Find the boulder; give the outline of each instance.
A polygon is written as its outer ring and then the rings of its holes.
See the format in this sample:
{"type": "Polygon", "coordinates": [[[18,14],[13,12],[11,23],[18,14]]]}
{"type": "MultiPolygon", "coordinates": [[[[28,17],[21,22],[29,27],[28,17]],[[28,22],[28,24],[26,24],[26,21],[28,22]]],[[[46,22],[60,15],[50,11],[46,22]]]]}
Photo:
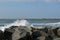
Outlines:
{"type": "Polygon", "coordinates": [[[32,34],[32,36],[33,40],[37,40],[37,38],[41,36],[41,35],[40,31],[34,31],[32,34]]]}
{"type": "Polygon", "coordinates": [[[50,35],[49,35],[45,37],[45,40],[53,40],[53,37],[50,35]]]}
{"type": "Polygon", "coordinates": [[[52,40],[60,40],[60,38],[55,38],[52,40]]]}
{"type": "Polygon", "coordinates": [[[3,36],[4,38],[4,36],[2,31],[0,29],[0,40],[4,40],[3,36]]]}
{"type": "Polygon", "coordinates": [[[15,27],[15,31],[12,35],[12,40],[16,40],[26,37],[27,33],[28,32],[31,36],[31,29],[25,26],[20,26],[16,28],[15,27]]]}
{"type": "Polygon", "coordinates": [[[57,32],[58,37],[60,37],[60,29],[58,29],[57,32]]]}
{"type": "Polygon", "coordinates": [[[40,40],[45,40],[45,36],[41,36],[36,39],[40,40]]]}
{"type": "Polygon", "coordinates": [[[4,34],[4,40],[12,40],[12,35],[14,31],[13,29],[5,29],[4,34]]]}
{"type": "Polygon", "coordinates": [[[57,36],[58,36],[57,32],[59,28],[55,28],[54,30],[53,28],[53,31],[56,37],[57,36]]]}

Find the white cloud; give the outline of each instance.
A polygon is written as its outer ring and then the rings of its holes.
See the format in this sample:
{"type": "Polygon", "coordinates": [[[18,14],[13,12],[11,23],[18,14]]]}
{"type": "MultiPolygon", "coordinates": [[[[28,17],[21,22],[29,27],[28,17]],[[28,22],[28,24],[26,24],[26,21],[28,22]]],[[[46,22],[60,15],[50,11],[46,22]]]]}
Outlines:
{"type": "Polygon", "coordinates": [[[0,0],[0,2],[60,2],[60,0],[0,0]]]}

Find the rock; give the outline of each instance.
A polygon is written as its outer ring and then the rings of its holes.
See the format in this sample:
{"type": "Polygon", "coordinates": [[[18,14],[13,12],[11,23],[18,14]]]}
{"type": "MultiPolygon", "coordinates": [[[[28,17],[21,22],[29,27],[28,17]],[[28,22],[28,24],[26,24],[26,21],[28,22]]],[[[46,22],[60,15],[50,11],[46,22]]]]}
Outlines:
{"type": "Polygon", "coordinates": [[[41,36],[40,31],[36,31],[32,33],[32,36],[33,40],[37,40],[37,38],[41,36]]]}
{"type": "Polygon", "coordinates": [[[60,38],[55,38],[52,40],[60,40],[60,38]]]}
{"type": "Polygon", "coordinates": [[[29,32],[31,36],[31,29],[25,26],[20,26],[16,28],[15,27],[15,31],[12,35],[12,40],[17,40],[26,36],[27,34],[27,32],[29,32]]]}
{"type": "Polygon", "coordinates": [[[41,36],[36,39],[40,40],[45,40],[45,36],[41,36]]]}
{"type": "Polygon", "coordinates": [[[48,28],[48,35],[50,35],[52,37],[56,36],[55,35],[52,28],[48,28]]]}
{"type": "Polygon", "coordinates": [[[54,30],[53,28],[53,31],[56,37],[57,36],[58,36],[57,32],[59,28],[55,28],[54,30]]]}
{"type": "Polygon", "coordinates": [[[2,31],[0,29],[0,40],[4,40],[3,36],[4,38],[4,36],[2,31]]]}
{"type": "Polygon", "coordinates": [[[60,37],[60,29],[57,30],[58,37],[60,37]]]}
{"type": "Polygon", "coordinates": [[[48,33],[48,28],[46,26],[44,29],[44,32],[48,33]]]}
{"type": "Polygon", "coordinates": [[[4,32],[4,40],[12,40],[12,35],[14,31],[13,29],[6,29],[4,32]]]}
{"type": "Polygon", "coordinates": [[[53,40],[53,37],[51,35],[47,35],[49,36],[46,36],[45,40],[53,40]]]}
{"type": "Polygon", "coordinates": [[[7,29],[5,29],[5,31],[3,32],[0,30],[0,40],[60,40],[60,38],[57,38],[60,37],[60,29],[58,28],[57,29],[45,28],[45,29],[37,29],[36,28],[34,29],[34,28],[31,28],[29,26],[13,26],[7,29]],[[54,36],[55,33],[57,34],[54,36]],[[55,37],[57,35],[57,37],[55,37]],[[55,31],[56,30],[56,31],[55,31]],[[57,32],[57,33],[56,33],[57,32]]]}
{"type": "Polygon", "coordinates": [[[17,40],[32,40],[32,38],[29,32],[27,32],[26,36],[19,39],[17,40]]]}
{"type": "Polygon", "coordinates": [[[48,33],[50,36],[53,32],[51,27],[49,28],[48,29],[48,33]]]}
{"type": "Polygon", "coordinates": [[[43,31],[40,31],[42,36],[48,36],[48,34],[43,31]]]}

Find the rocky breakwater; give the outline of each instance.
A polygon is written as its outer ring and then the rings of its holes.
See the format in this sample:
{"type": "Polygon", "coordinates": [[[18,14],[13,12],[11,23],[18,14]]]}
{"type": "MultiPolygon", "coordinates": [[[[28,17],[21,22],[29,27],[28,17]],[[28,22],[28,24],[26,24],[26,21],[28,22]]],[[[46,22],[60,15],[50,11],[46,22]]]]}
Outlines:
{"type": "Polygon", "coordinates": [[[58,40],[60,37],[60,32],[58,32],[60,29],[59,29],[55,28],[57,29],[46,28],[42,29],[38,29],[34,28],[30,29],[26,27],[25,26],[21,28],[17,26],[13,26],[14,28],[5,29],[4,34],[1,30],[0,33],[0,40],[58,40]]]}
{"type": "Polygon", "coordinates": [[[0,33],[0,40],[58,40],[59,39],[60,40],[60,29],[58,28],[59,29],[55,28],[56,29],[49,28],[45,28],[39,29],[41,28],[38,29],[30,27],[32,28],[29,28],[25,26],[12,26],[11,28],[7,29],[5,29],[4,34],[1,30],[0,33]]]}
{"type": "Polygon", "coordinates": [[[18,22],[18,25],[17,22],[14,25],[11,25],[11,27],[7,28],[4,29],[4,31],[3,30],[0,30],[0,40],[60,40],[60,28],[54,28],[54,29],[52,27],[48,27],[49,28],[45,27],[45,28],[35,28],[30,26],[30,24],[26,20],[20,21],[18,22]],[[17,24],[17,25],[16,24],[17,24]]]}

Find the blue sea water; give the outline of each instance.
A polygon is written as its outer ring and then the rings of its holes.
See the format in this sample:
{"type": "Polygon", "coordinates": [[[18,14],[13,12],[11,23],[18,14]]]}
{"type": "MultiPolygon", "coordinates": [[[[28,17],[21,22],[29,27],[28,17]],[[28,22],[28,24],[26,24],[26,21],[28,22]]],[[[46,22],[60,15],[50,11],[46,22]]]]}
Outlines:
{"type": "MultiPolygon", "coordinates": [[[[60,19],[28,19],[26,20],[32,24],[36,24],[47,23],[55,23],[60,22],[60,19]]],[[[12,23],[18,19],[0,19],[0,26],[3,25],[12,23]]]]}

